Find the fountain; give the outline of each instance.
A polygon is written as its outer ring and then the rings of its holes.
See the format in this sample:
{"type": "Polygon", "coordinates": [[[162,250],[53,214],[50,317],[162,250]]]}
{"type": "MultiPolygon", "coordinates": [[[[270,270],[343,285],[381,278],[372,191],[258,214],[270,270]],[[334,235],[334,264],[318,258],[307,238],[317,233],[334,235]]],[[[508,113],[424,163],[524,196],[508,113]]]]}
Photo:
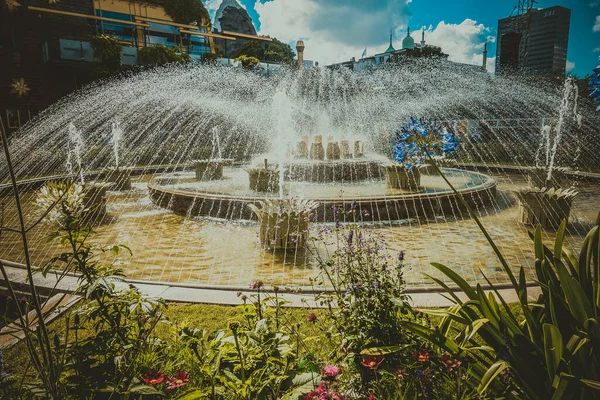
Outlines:
{"type": "Polygon", "coordinates": [[[569,78],[564,82],[563,97],[556,126],[543,125],[541,132],[541,141],[536,154],[536,165],[527,169],[530,188],[521,189],[516,192],[520,202],[520,221],[525,224],[533,226],[539,224],[546,229],[557,229],[563,220],[569,220],[570,212],[574,198],[577,194],[575,190],[563,189],[569,172],[568,168],[555,166],[557,152],[565,135],[569,135],[567,140],[576,140],[576,130],[581,129],[582,117],[578,111],[578,87],[573,78],[569,78]]]}
{"type": "Polygon", "coordinates": [[[130,174],[130,170],[126,169],[120,168],[120,151],[121,141],[123,137],[123,132],[118,121],[112,122],[111,142],[113,149],[115,164],[114,168],[108,170],[104,177],[104,181],[113,184],[111,189],[118,190],[130,190],[132,189],[130,174]]]}
{"type": "Polygon", "coordinates": [[[199,181],[206,181],[219,180],[223,179],[223,167],[233,165],[234,159],[223,159],[221,150],[218,127],[214,127],[211,131],[212,135],[211,143],[212,141],[211,152],[207,158],[193,161],[193,165],[195,170],[196,179],[199,181]]]}
{"type": "MultiPolygon", "coordinates": [[[[559,199],[556,208],[571,205],[569,225],[564,239],[570,247],[580,245],[587,222],[595,220],[600,195],[594,173],[575,174],[584,162],[598,160],[597,119],[586,109],[580,109],[582,135],[570,140],[574,119],[565,111],[560,123],[549,118],[561,107],[564,92],[542,82],[525,82],[485,74],[456,64],[429,65],[427,60],[415,60],[415,68],[386,68],[359,74],[321,69],[285,72],[267,79],[248,72],[214,66],[171,66],[145,71],[87,87],[47,109],[16,133],[10,145],[26,211],[34,207],[37,190],[47,182],[70,179],[86,184],[107,180],[115,168],[135,177],[132,190],[103,190],[93,196],[108,214],[90,216],[101,242],[129,245],[135,256],[124,266],[126,278],[182,284],[246,286],[248,280],[261,279],[274,284],[304,286],[314,274],[316,254],[326,255],[331,248],[324,244],[315,245],[309,238],[356,223],[384,237],[391,251],[407,250],[415,268],[406,272],[408,286],[426,286],[421,273],[434,273],[429,262],[444,262],[471,283],[482,282],[480,272],[499,284],[505,278],[496,268],[497,262],[445,177],[474,210],[515,265],[524,266],[527,279],[533,276],[535,261],[522,251],[522,244],[529,240],[527,229],[519,222],[522,210],[535,207],[515,192],[528,181],[527,167],[551,165],[551,180],[563,175],[559,190],[535,197],[541,205],[546,197],[559,199]],[[449,158],[438,153],[400,160],[394,150],[395,134],[414,116],[435,118],[443,133],[462,137],[463,145],[449,158]],[[552,139],[540,148],[540,129],[546,124],[552,139]],[[570,185],[577,179],[580,195],[574,203],[570,185]],[[443,170],[444,178],[430,165],[432,160],[443,170]],[[478,136],[469,134],[477,127],[478,136]]],[[[30,241],[36,247],[34,263],[41,264],[60,250],[44,241],[51,228],[44,223],[30,232],[30,241]]],[[[0,188],[7,225],[15,222],[16,214],[6,182],[6,169],[0,158],[0,188]]],[[[1,235],[0,259],[23,260],[16,240],[10,235],[1,235]]],[[[543,215],[527,219],[527,223],[543,222],[543,215]]]]}

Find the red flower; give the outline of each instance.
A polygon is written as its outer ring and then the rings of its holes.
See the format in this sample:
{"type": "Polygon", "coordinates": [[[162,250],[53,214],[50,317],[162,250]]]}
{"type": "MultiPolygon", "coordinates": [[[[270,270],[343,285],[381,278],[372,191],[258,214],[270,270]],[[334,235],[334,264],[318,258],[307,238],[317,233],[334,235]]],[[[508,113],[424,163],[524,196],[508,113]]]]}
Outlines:
{"type": "Polygon", "coordinates": [[[317,321],[317,316],[314,312],[310,312],[312,313],[308,314],[306,318],[308,322],[312,323],[316,323],[317,321]]]}
{"type": "Polygon", "coordinates": [[[339,375],[342,371],[340,367],[333,365],[328,365],[324,367],[323,372],[323,376],[331,378],[333,378],[339,375]]]}
{"type": "Polygon", "coordinates": [[[163,373],[159,371],[155,372],[154,372],[147,374],[142,375],[142,380],[148,385],[158,385],[162,383],[164,381],[165,377],[163,373]]]}
{"type": "Polygon", "coordinates": [[[263,281],[259,281],[261,280],[253,282],[250,286],[250,289],[254,290],[259,289],[264,285],[263,281]]]}
{"type": "Polygon", "coordinates": [[[447,371],[448,372],[452,372],[453,369],[456,368],[460,367],[462,363],[458,360],[452,358],[452,356],[446,353],[442,356],[441,364],[442,363],[445,367],[447,371]]]}
{"type": "Polygon", "coordinates": [[[369,400],[376,400],[375,396],[373,394],[369,394],[369,400]]]}
{"type": "Polygon", "coordinates": [[[376,370],[380,364],[386,359],[382,356],[376,355],[363,355],[363,358],[361,362],[362,365],[372,370],[376,370]]]}
{"type": "Polygon", "coordinates": [[[342,396],[335,392],[329,392],[326,382],[321,382],[318,387],[314,390],[308,393],[304,394],[303,400],[343,400],[342,396]]]}
{"type": "Polygon", "coordinates": [[[416,360],[421,363],[423,363],[429,361],[430,357],[429,353],[426,351],[422,349],[419,351],[413,351],[413,355],[416,360]]]}
{"type": "Polygon", "coordinates": [[[185,386],[188,382],[190,377],[189,374],[184,372],[180,370],[181,371],[178,371],[174,378],[169,376],[165,378],[169,383],[167,387],[166,386],[166,390],[171,390],[185,386]]]}

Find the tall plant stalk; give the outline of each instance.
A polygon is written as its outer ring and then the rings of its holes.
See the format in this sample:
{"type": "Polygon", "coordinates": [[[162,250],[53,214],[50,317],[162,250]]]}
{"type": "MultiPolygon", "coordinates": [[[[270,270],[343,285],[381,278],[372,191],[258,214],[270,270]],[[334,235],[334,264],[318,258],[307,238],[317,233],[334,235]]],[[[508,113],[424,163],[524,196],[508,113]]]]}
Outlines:
{"type": "MultiPolygon", "coordinates": [[[[25,225],[25,219],[21,203],[18,185],[12,162],[7,135],[2,121],[0,119],[0,125],[2,144],[10,177],[19,220],[19,231],[23,245],[28,282],[34,310],[37,317],[38,329],[39,334],[34,334],[29,328],[29,323],[23,315],[22,310],[18,308],[21,319],[22,327],[28,343],[28,347],[32,360],[38,360],[35,364],[39,374],[41,376],[49,396],[53,399],[58,399],[61,397],[58,378],[52,351],[52,342],[50,338],[44,318],[42,304],[34,282],[33,272],[27,237],[27,229],[25,225]],[[39,347],[43,362],[43,364],[39,364],[39,357],[36,351],[34,337],[39,341],[39,347]]],[[[8,285],[9,281],[3,266],[2,271],[8,285]]],[[[13,296],[13,300],[18,303],[18,299],[13,296]]]]}

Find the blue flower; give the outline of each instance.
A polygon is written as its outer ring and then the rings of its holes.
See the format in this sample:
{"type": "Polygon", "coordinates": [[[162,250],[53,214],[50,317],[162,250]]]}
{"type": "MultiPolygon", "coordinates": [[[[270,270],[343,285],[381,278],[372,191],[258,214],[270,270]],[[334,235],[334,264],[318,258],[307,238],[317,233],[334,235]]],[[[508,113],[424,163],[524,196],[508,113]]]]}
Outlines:
{"type": "MultiPolygon", "coordinates": [[[[590,95],[599,105],[596,111],[600,111],[600,65],[593,69],[594,73],[590,79],[589,82],[590,89],[592,92],[590,95]]],[[[599,59],[600,61],[600,56],[599,59]]]]}
{"type": "Polygon", "coordinates": [[[453,133],[448,132],[434,121],[430,120],[418,120],[411,118],[412,119],[397,132],[393,145],[394,158],[397,163],[403,164],[409,169],[416,165],[420,165],[427,156],[433,156],[452,153],[457,150],[458,144],[453,133]]]}

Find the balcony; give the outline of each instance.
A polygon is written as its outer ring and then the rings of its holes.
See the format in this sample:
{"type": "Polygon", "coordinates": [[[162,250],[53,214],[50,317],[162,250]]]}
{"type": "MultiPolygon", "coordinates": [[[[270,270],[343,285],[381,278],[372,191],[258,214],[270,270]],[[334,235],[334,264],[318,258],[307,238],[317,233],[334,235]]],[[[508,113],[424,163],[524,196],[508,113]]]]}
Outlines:
{"type": "MultiPolygon", "coordinates": [[[[64,61],[69,62],[73,61],[77,62],[96,63],[101,61],[94,57],[93,50],[89,41],[80,39],[59,38],[57,39],[50,39],[46,41],[42,50],[44,63],[51,61],[59,62],[64,61]]],[[[121,54],[121,61],[122,65],[133,66],[138,64],[137,48],[124,45],[121,54]]]]}

